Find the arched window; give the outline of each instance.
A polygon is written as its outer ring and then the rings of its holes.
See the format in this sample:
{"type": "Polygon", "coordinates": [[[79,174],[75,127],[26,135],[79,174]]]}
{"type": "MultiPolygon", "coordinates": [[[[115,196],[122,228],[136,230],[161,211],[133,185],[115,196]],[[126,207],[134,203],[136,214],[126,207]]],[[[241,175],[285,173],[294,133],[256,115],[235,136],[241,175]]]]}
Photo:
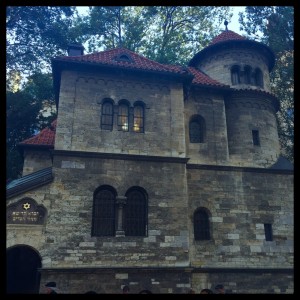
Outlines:
{"type": "Polygon", "coordinates": [[[240,84],[240,67],[236,65],[231,68],[231,77],[232,85],[235,85],[240,84]]]}
{"type": "Polygon", "coordinates": [[[206,128],[205,121],[203,117],[199,115],[198,115],[191,117],[189,124],[189,133],[190,143],[204,143],[205,139],[206,132],[206,128]]]}
{"type": "Polygon", "coordinates": [[[206,209],[202,208],[200,208],[196,210],[194,214],[194,236],[195,240],[210,240],[210,226],[209,217],[206,209]]]}
{"type": "Polygon", "coordinates": [[[118,130],[124,131],[128,131],[129,129],[129,107],[128,103],[124,101],[120,101],[119,103],[118,110],[118,130]]]}
{"type": "Polygon", "coordinates": [[[255,85],[260,87],[263,88],[263,76],[262,71],[258,68],[256,68],[255,73],[255,85]]]}
{"type": "Polygon", "coordinates": [[[144,132],[144,106],[143,104],[138,102],[134,104],[134,113],[133,130],[135,132],[144,132]]]}
{"type": "Polygon", "coordinates": [[[94,196],[93,205],[92,228],[92,236],[115,236],[115,206],[116,192],[112,187],[108,186],[103,186],[95,191],[94,196]]]}
{"type": "Polygon", "coordinates": [[[106,130],[112,130],[113,128],[113,103],[111,99],[104,99],[102,103],[102,107],[101,122],[101,129],[106,130]]]}
{"type": "Polygon", "coordinates": [[[124,208],[124,212],[125,236],[147,236],[147,195],[145,191],[140,188],[136,187],[130,189],[126,194],[127,199],[126,204],[124,208]]]}
{"type": "Polygon", "coordinates": [[[247,66],[244,67],[244,83],[247,84],[251,84],[251,67],[247,65],[247,66]]]}

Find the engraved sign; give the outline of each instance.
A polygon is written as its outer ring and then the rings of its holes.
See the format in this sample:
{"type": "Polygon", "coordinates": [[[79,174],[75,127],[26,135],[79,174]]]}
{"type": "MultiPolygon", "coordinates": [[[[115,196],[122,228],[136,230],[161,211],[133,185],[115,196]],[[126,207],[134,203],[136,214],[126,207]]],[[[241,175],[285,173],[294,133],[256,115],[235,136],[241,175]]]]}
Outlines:
{"type": "Polygon", "coordinates": [[[46,213],[46,209],[42,206],[41,205],[37,205],[36,201],[30,198],[24,198],[19,201],[18,202],[7,207],[7,224],[35,224],[40,225],[44,224],[46,213]]]}

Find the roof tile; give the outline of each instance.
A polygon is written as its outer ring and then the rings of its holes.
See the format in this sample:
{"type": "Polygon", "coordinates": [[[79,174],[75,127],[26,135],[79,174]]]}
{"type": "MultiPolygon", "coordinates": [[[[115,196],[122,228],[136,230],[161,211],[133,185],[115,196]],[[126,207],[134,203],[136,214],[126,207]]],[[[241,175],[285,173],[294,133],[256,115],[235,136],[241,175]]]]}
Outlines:
{"type": "Polygon", "coordinates": [[[226,30],[214,38],[213,39],[209,45],[210,46],[220,42],[223,42],[231,40],[246,40],[248,39],[230,30],[226,30]]]}
{"type": "Polygon", "coordinates": [[[114,66],[124,67],[128,69],[146,70],[153,71],[166,72],[171,73],[184,74],[184,71],[180,68],[173,68],[172,66],[159,63],[144,57],[127,49],[123,48],[116,48],[110,50],[83,55],[75,56],[64,56],[55,58],[55,60],[59,60],[79,62],[86,63],[92,63],[101,65],[114,66]],[[125,55],[130,58],[128,60],[119,58],[123,55],[125,55]]]}
{"type": "Polygon", "coordinates": [[[51,124],[51,128],[47,127],[41,130],[38,134],[19,143],[20,146],[32,145],[43,146],[50,146],[50,147],[54,146],[57,120],[54,120],[51,124]]]}

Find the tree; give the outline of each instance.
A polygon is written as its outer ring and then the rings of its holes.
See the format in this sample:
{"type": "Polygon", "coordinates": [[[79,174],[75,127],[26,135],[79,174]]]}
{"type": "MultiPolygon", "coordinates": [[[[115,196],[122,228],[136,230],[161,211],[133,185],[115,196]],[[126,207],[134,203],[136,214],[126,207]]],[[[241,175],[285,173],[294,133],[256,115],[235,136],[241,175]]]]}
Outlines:
{"type": "Polygon", "coordinates": [[[271,85],[272,92],[277,96],[280,101],[280,109],[277,115],[279,137],[282,150],[282,154],[293,162],[294,160],[294,6],[250,6],[245,8],[245,14],[240,14],[240,21],[242,29],[246,31],[251,37],[267,44],[274,51],[276,58],[276,63],[274,68],[270,75],[271,85]],[[258,32],[262,33],[262,36],[257,35],[258,32]]]}
{"type": "Polygon", "coordinates": [[[8,179],[14,179],[20,177],[22,172],[23,159],[17,147],[18,143],[36,134],[39,130],[49,125],[56,118],[54,94],[52,86],[52,78],[51,74],[46,74],[36,73],[29,77],[23,88],[18,90],[15,92],[8,90],[6,94],[6,171],[6,175],[8,179]]]}
{"type": "Polygon", "coordinates": [[[206,46],[209,40],[220,31],[219,26],[226,16],[230,19],[232,15],[229,7],[189,6],[108,6],[104,7],[100,6],[91,6],[89,15],[80,19],[77,23],[77,32],[84,32],[84,39],[89,43],[89,51],[105,50],[121,46],[138,53],[158,62],[171,64],[178,63],[185,63],[202,47],[206,46]]]}
{"type": "Polygon", "coordinates": [[[65,54],[68,43],[70,43],[69,29],[72,25],[73,18],[72,17],[75,11],[75,7],[69,6],[6,6],[6,66],[8,71],[11,70],[18,71],[24,74],[29,75],[35,72],[46,69],[49,73],[50,58],[56,55],[60,55],[65,54]]]}

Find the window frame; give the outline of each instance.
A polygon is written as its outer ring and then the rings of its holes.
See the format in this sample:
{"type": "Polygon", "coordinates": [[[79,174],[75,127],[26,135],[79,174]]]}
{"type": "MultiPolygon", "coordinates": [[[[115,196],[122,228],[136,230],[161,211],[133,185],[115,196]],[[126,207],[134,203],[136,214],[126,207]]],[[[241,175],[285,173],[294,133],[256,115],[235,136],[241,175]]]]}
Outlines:
{"type": "Polygon", "coordinates": [[[266,223],[264,224],[265,240],[268,241],[273,241],[273,233],[272,224],[270,223],[266,223]]]}
{"type": "Polygon", "coordinates": [[[254,146],[259,146],[261,145],[260,142],[259,130],[255,129],[253,129],[252,132],[252,141],[254,146]]]}
{"type": "Polygon", "coordinates": [[[140,187],[132,187],[126,192],[125,196],[127,197],[126,204],[124,208],[124,226],[125,236],[129,236],[144,237],[148,236],[148,197],[146,191],[140,187]],[[135,197],[137,196],[140,197],[138,200],[135,198],[131,198],[132,194],[135,197]],[[136,203],[141,202],[143,203],[136,203]]]}
{"type": "Polygon", "coordinates": [[[144,125],[145,111],[144,107],[146,106],[144,104],[140,102],[135,102],[133,108],[133,120],[132,131],[138,133],[144,133],[144,125]],[[137,109],[140,109],[141,115],[138,115],[138,113],[136,113],[137,109]]]}
{"type": "Polygon", "coordinates": [[[108,130],[112,131],[113,130],[114,114],[114,104],[112,99],[106,98],[102,100],[101,115],[101,122],[100,126],[102,130],[108,130]],[[108,108],[108,104],[110,108],[109,110],[108,108]]]}
{"type": "Polygon", "coordinates": [[[199,208],[197,209],[196,209],[193,215],[194,238],[195,241],[207,241],[211,240],[211,232],[210,215],[207,209],[205,208],[199,208]]]}
{"type": "Polygon", "coordinates": [[[111,236],[115,236],[116,228],[116,198],[117,194],[113,187],[105,185],[95,190],[93,197],[92,221],[91,236],[100,237],[111,236]],[[110,209],[110,214],[108,217],[106,213],[110,209]],[[110,203],[110,207],[106,204],[110,203]],[[110,196],[108,200],[108,195],[110,196]],[[107,229],[105,232],[105,228],[107,229]]]}
{"type": "Polygon", "coordinates": [[[240,72],[240,66],[238,65],[233,65],[230,70],[231,74],[231,81],[232,85],[237,85],[241,83],[240,72]]]}
{"type": "Polygon", "coordinates": [[[205,143],[206,137],[206,126],[205,119],[200,115],[195,115],[191,117],[189,123],[189,139],[190,143],[205,143]],[[197,128],[196,129],[194,125],[191,124],[196,124],[197,126],[197,128]],[[194,126],[193,127],[193,128],[190,127],[194,126]]]}
{"type": "Polygon", "coordinates": [[[262,69],[256,68],[254,73],[255,81],[255,85],[259,87],[264,88],[264,85],[263,74],[261,70],[262,69]]]}
{"type": "Polygon", "coordinates": [[[129,104],[127,100],[120,100],[118,104],[118,108],[117,123],[117,127],[118,131],[122,131],[127,132],[129,131],[129,104]]]}

